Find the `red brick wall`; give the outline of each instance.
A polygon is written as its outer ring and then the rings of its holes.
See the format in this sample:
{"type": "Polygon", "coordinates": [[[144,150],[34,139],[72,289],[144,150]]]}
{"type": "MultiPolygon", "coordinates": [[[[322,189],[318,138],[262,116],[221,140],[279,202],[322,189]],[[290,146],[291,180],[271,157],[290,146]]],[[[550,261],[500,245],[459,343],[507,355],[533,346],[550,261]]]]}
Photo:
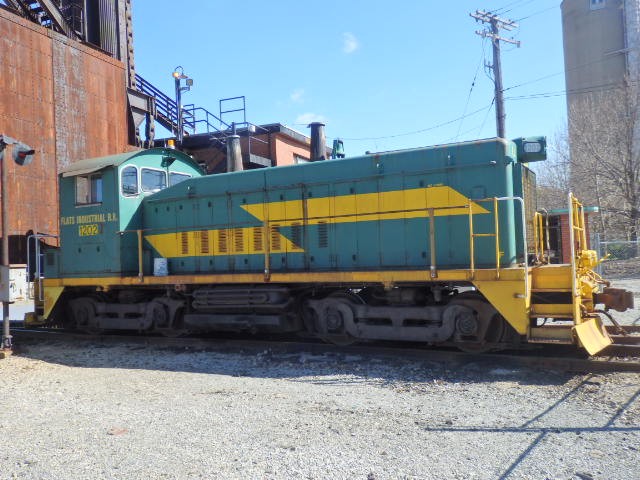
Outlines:
{"type": "MultiPolygon", "coordinates": [[[[560,220],[560,224],[562,247],[562,256],[561,263],[571,263],[571,251],[570,232],[570,228],[568,214],[559,214],[560,220]]],[[[588,214],[585,214],[585,218],[586,236],[587,244],[585,248],[590,248],[590,233],[589,218],[588,214]]]]}
{"type": "Polygon", "coordinates": [[[302,143],[288,136],[279,133],[275,135],[275,142],[273,142],[274,158],[277,166],[290,165],[295,163],[294,158],[294,154],[309,159],[310,157],[310,143],[302,143]]]}

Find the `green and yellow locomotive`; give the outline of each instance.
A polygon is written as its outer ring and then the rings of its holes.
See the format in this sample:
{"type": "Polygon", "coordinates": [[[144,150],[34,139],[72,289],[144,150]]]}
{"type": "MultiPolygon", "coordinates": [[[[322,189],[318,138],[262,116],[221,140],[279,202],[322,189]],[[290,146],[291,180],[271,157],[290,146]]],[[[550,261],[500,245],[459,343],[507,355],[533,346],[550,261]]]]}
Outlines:
{"type": "Polygon", "coordinates": [[[597,261],[594,251],[587,250],[582,207],[573,197],[569,201],[573,261],[566,265],[547,264],[542,246],[545,233],[530,192],[533,175],[525,163],[546,158],[545,138],[510,140],[492,139],[206,176],[189,156],[172,149],[155,149],[77,162],[60,174],[60,248],[46,252],[46,274],[41,321],[69,325],[88,331],[128,329],[174,335],[189,331],[299,332],[337,343],[383,339],[455,345],[465,350],[482,351],[531,342],[579,344],[595,354],[612,342],[595,310],[598,303],[621,310],[631,305],[629,292],[611,289],[593,271],[597,261]]]}

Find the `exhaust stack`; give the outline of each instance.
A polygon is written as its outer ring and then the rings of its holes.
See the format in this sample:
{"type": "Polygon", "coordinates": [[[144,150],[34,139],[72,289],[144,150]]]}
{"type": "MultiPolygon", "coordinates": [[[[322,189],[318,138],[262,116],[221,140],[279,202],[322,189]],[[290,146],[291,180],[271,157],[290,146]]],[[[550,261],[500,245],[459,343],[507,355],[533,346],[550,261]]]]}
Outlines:
{"type": "Polygon", "coordinates": [[[311,142],[310,161],[319,161],[327,159],[326,152],[326,138],[324,128],[326,124],[319,122],[313,122],[307,126],[311,129],[311,142]]]}
{"type": "Polygon", "coordinates": [[[240,136],[236,134],[232,134],[227,139],[227,172],[243,171],[243,164],[241,152],[240,140],[240,136]]]}

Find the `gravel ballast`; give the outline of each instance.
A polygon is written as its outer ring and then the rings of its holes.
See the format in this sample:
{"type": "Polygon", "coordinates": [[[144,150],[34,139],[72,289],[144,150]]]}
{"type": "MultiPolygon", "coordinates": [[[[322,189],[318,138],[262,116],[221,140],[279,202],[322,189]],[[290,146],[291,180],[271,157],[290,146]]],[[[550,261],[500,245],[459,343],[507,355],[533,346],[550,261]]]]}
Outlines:
{"type": "Polygon", "coordinates": [[[133,345],[106,346],[84,342],[79,344],[50,342],[24,346],[24,352],[0,361],[0,385],[5,394],[0,412],[0,478],[61,479],[146,479],[251,478],[353,479],[529,478],[640,479],[640,377],[636,374],[574,375],[472,363],[452,368],[436,362],[331,354],[248,354],[210,351],[183,351],[133,345]]]}

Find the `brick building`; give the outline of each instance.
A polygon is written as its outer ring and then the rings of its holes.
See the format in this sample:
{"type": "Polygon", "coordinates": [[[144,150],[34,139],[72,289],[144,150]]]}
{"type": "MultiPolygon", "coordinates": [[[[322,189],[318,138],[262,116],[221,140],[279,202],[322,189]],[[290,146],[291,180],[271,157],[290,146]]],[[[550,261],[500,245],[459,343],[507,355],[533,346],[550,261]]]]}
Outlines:
{"type": "MultiPolygon", "coordinates": [[[[310,160],[310,149],[311,141],[310,137],[278,123],[250,127],[237,130],[240,140],[244,169],[250,169],[274,166],[283,166],[306,162],[310,160]]],[[[226,147],[224,139],[225,132],[186,136],[183,141],[183,149],[205,167],[208,173],[221,173],[226,171],[226,147]]],[[[327,158],[331,155],[331,149],[326,148],[327,158]]]]}
{"type": "MultiPolygon", "coordinates": [[[[550,253],[551,263],[571,263],[571,247],[569,218],[568,209],[555,209],[548,212],[550,253]]],[[[589,248],[590,236],[590,229],[589,214],[598,212],[598,207],[584,207],[585,219],[585,224],[587,243],[587,248],[589,248]]]]}

